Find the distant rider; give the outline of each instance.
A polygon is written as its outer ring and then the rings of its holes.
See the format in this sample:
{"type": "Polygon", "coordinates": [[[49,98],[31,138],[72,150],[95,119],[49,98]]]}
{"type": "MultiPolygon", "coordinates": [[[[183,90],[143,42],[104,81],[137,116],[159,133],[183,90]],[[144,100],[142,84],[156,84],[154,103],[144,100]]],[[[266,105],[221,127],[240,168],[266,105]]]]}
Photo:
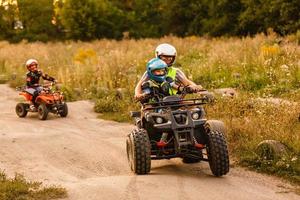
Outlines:
{"type": "Polygon", "coordinates": [[[26,75],[26,87],[25,91],[32,95],[32,101],[33,105],[35,105],[35,101],[37,97],[42,90],[43,89],[39,84],[40,77],[41,77],[45,80],[56,82],[56,80],[52,77],[46,74],[45,74],[40,70],[38,68],[39,65],[37,60],[33,59],[28,59],[30,60],[27,60],[25,65],[28,70],[27,74],[26,75]]]}

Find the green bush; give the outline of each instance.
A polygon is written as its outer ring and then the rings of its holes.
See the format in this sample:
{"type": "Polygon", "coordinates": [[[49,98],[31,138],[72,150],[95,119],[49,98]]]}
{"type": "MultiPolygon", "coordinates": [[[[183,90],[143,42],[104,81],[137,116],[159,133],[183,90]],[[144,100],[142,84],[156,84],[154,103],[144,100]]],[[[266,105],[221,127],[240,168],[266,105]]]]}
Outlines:
{"type": "Polygon", "coordinates": [[[94,108],[95,112],[99,113],[112,112],[120,112],[122,107],[120,103],[121,102],[118,102],[114,96],[107,96],[107,97],[99,99],[95,102],[95,104],[94,108]]]}
{"type": "Polygon", "coordinates": [[[61,87],[61,91],[63,92],[64,97],[66,101],[74,101],[80,99],[80,94],[77,90],[77,92],[75,92],[75,89],[71,87],[64,85],[61,87]]]}

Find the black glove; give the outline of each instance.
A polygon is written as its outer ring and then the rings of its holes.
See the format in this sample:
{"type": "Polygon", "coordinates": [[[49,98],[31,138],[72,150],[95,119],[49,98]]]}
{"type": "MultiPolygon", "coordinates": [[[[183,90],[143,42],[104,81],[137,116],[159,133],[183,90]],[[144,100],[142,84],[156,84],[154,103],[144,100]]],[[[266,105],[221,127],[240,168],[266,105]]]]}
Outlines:
{"type": "Polygon", "coordinates": [[[198,91],[198,87],[195,85],[188,85],[186,88],[187,93],[196,93],[198,91]]]}
{"type": "Polygon", "coordinates": [[[169,82],[166,81],[162,83],[161,86],[162,93],[165,95],[169,95],[169,90],[171,87],[169,82]]]}

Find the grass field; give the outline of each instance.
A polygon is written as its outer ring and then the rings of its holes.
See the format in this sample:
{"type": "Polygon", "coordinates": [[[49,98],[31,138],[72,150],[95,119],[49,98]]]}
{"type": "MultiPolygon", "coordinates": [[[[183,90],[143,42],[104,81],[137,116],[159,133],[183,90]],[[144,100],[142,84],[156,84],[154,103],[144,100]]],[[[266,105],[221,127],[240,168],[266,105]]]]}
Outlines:
{"type": "Polygon", "coordinates": [[[210,90],[227,87],[235,88],[239,95],[234,98],[226,98],[218,97],[216,103],[206,106],[208,117],[223,120],[228,128],[227,137],[231,155],[239,164],[251,167],[257,170],[285,177],[300,185],[300,123],[298,119],[300,111],[300,105],[292,102],[300,102],[300,59],[299,34],[282,38],[271,32],[268,36],[261,34],[254,37],[236,38],[209,38],[189,37],[185,38],[169,37],[158,39],[128,40],[117,41],[109,40],[101,40],[88,43],[80,42],[50,43],[29,43],[9,44],[5,42],[0,42],[0,82],[9,81],[12,87],[24,84],[24,75],[26,71],[23,63],[30,58],[36,58],[40,63],[40,67],[43,71],[56,78],[62,83],[65,94],[69,100],[88,99],[95,101],[95,111],[101,113],[100,117],[119,121],[129,121],[129,110],[138,109],[139,105],[133,102],[133,93],[135,85],[145,70],[146,62],[154,56],[154,49],[159,43],[166,42],[173,44],[179,50],[175,65],[183,70],[190,79],[210,90]],[[258,157],[255,152],[256,147],[259,142],[266,139],[278,140],[285,144],[291,152],[282,158],[271,161],[258,157]],[[280,104],[270,103],[256,99],[272,97],[286,100],[293,103],[280,104]]]}

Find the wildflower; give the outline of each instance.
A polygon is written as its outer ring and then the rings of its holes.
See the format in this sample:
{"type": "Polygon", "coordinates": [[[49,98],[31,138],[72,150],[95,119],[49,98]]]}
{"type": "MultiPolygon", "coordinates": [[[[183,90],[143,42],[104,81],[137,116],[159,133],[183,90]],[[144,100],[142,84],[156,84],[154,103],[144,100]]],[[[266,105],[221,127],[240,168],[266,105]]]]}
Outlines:
{"type": "Polygon", "coordinates": [[[79,49],[77,53],[74,56],[74,61],[78,62],[82,64],[84,64],[88,61],[92,61],[95,62],[96,60],[96,53],[93,49],[89,49],[83,50],[85,49],[79,49]]]}
{"type": "Polygon", "coordinates": [[[286,164],[286,168],[289,168],[290,166],[290,164],[286,164]]]}
{"type": "Polygon", "coordinates": [[[265,57],[270,57],[278,55],[281,53],[281,50],[278,44],[273,44],[275,45],[263,45],[260,50],[262,55],[265,57]]]}
{"type": "Polygon", "coordinates": [[[298,158],[296,156],[292,158],[291,161],[293,162],[297,161],[298,158]]]}
{"type": "Polygon", "coordinates": [[[281,65],[280,68],[284,71],[289,71],[289,66],[285,64],[281,65]]]}

